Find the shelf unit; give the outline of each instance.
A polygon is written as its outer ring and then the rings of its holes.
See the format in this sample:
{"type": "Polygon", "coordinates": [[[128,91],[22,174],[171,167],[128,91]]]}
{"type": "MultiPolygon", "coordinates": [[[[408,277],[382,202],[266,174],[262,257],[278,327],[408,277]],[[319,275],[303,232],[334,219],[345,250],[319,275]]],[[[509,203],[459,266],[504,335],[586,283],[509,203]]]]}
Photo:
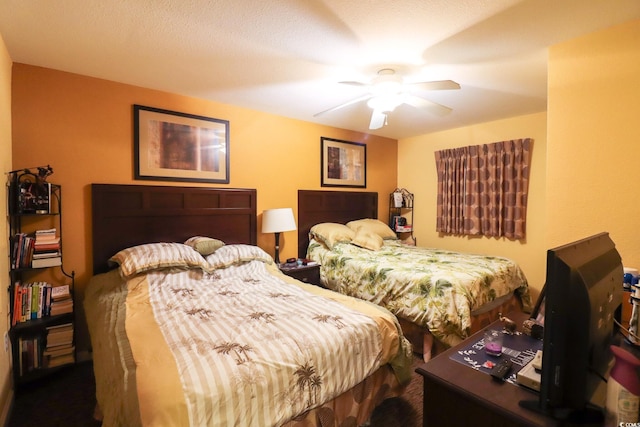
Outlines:
{"type": "Polygon", "coordinates": [[[413,235],[413,231],[414,217],[413,213],[414,207],[414,194],[403,188],[396,188],[389,196],[389,225],[399,238],[403,240],[409,241],[415,244],[415,239],[413,235]]]}
{"type": "Polygon", "coordinates": [[[26,170],[9,172],[8,192],[9,253],[9,280],[10,324],[9,335],[12,351],[12,364],[14,383],[16,388],[44,377],[69,365],[75,363],[75,309],[61,314],[48,315],[40,310],[42,316],[27,320],[14,318],[17,307],[16,302],[16,288],[19,284],[24,289],[30,283],[49,283],[52,287],[61,286],[68,286],[72,303],[74,299],[75,271],[67,272],[62,263],[62,190],[60,185],[48,183],[38,175],[26,170]],[[56,230],[55,237],[59,239],[59,249],[60,265],[55,265],[36,268],[32,267],[31,250],[23,251],[27,256],[22,256],[19,247],[27,248],[20,243],[26,237],[33,238],[36,230],[56,230]],[[49,328],[70,323],[71,349],[61,350],[62,346],[56,349],[68,353],[63,357],[48,357],[44,354],[46,347],[49,328]]]}

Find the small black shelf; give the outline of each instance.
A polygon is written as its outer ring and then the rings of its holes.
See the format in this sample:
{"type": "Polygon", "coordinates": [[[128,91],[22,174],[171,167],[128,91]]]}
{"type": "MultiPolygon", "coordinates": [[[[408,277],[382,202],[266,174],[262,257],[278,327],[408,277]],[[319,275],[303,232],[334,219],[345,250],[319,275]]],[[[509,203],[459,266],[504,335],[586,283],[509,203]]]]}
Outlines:
{"type": "Polygon", "coordinates": [[[414,207],[414,194],[403,188],[397,188],[389,195],[389,226],[397,234],[398,238],[409,241],[415,244],[415,239],[413,236],[413,227],[414,217],[413,213],[414,207]]]}
{"type": "Polygon", "coordinates": [[[74,321],[74,317],[73,313],[65,313],[51,316],[47,316],[18,323],[11,328],[10,335],[19,336],[34,336],[39,334],[46,330],[47,327],[68,323],[72,323],[74,321]]]}
{"type": "Polygon", "coordinates": [[[45,168],[38,167],[38,174],[25,169],[11,172],[7,190],[8,202],[9,244],[9,292],[11,326],[8,333],[12,348],[12,367],[15,387],[19,388],[61,370],[75,362],[75,332],[71,333],[71,342],[66,359],[56,359],[56,363],[64,363],[52,367],[46,366],[45,360],[54,360],[43,355],[46,348],[48,328],[69,323],[75,331],[75,309],[68,313],[45,316],[20,322],[14,322],[14,301],[16,293],[15,287],[19,283],[24,286],[30,283],[46,281],[53,286],[68,285],[72,301],[74,296],[75,272],[67,273],[63,266],[62,206],[62,190],[60,185],[46,182],[46,176],[53,171],[49,166],[45,168]],[[62,264],[48,267],[31,267],[31,258],[23,258],[21,263],[14,263],[14,244],[19,241],[21,250],[27,257],[31,257],[31,245],[21,246],[24,240],[15,238],[16,234],[32,238],[36,230],[54,229],[59,240],[57,252],[61,258],[62,264]],[[61,279],[54,275],[42,275],[45,270],[59,269],[65,277],[61,279]],[[28,342],[29,348],[28,357],[30,362],[28,368],[24,367],[24,344],[28,342]],[[37,359],[39,363],[30,363],[37,359]],[[17,265],[22,265],[17,268],[11,268],[17,265]]]}

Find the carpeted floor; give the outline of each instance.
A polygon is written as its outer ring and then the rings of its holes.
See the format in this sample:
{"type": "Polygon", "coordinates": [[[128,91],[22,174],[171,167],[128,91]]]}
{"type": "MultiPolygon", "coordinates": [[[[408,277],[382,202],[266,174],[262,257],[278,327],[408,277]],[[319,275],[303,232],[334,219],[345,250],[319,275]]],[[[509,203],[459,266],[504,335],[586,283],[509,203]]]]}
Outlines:
{"type": "Polygon", "coordinates": [[[7,427],[39,426],[44,427],[54,426],[75,427],[98,427],[102,424],[93,419],[93,413],[95,406],[95,383],[92,363],[85,362],[73,365],[59,371],[35,383],[27,385],[17,391],[7,427]]]}
{"type": "Polygon", "coordinates": [[[416,373],[415,369],[423,363],[422,357],[414,356],[412,371],[412,379],[402,396],[396,398],[388,399],[378,406],[371,417],[370,424],[371,427],[421,427],[423,423],[422,413],[423,409],[423,377],[416,373]]]}
{"type": "MultiPolygon", "coordinates": [[[[57,426],[72,427],[98,427],[102,424],[92,418],[95,405],[95,382],[91,362],[84,362],[72,366],[44,379],[40,382],[23,388],[17,392],[7,427],[37,426],[42,427],[57,426]]],[[[414,371],[411,382],[401,397],[386,400],[374,412],[370,421],[370,427],[422,427],[422,377],[415,372],[415,368],[421,363],[421,359],[415,356],[413,366],[414,371]]]]}

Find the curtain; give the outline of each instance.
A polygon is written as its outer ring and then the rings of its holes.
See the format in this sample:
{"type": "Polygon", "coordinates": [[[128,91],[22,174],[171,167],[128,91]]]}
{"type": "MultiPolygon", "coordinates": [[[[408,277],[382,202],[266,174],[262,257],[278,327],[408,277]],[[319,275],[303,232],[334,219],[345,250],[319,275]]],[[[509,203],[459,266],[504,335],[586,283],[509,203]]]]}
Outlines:
{"type": "Polygon", "coordinates": [[[459,235],[480,235],[524,240],[526,232],[526,213],[532,144],[532,139],[527,138],[482,145],[456,148],[437,151],[435,155],[438,177],[437,215],[436,230],[441,233],[459,235]]]}

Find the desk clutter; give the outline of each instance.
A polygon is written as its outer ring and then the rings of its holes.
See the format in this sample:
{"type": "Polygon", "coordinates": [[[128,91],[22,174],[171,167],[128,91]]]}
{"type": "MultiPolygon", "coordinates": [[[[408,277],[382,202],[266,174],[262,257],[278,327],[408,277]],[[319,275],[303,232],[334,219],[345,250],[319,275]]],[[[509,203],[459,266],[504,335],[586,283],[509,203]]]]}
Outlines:
{"type": "Polygon", "coordinates": [[[504,360],[511,362],[511,368],[508,376],[504,378],[504,381],[514,384],[518,384],[518,373],[533,361],[537,353],[542,350],[543,342],[521,332],[511,332],[505,329],[497,332],[502,334],[502,353],[498,356],[494,356],[495,351],[488,353],[485,348],[485,338],[483,334],[479,339],[470,342],[466,345],[450,356],[451,359],[478,371],[491,375],[492,370],[504,360]]]}

